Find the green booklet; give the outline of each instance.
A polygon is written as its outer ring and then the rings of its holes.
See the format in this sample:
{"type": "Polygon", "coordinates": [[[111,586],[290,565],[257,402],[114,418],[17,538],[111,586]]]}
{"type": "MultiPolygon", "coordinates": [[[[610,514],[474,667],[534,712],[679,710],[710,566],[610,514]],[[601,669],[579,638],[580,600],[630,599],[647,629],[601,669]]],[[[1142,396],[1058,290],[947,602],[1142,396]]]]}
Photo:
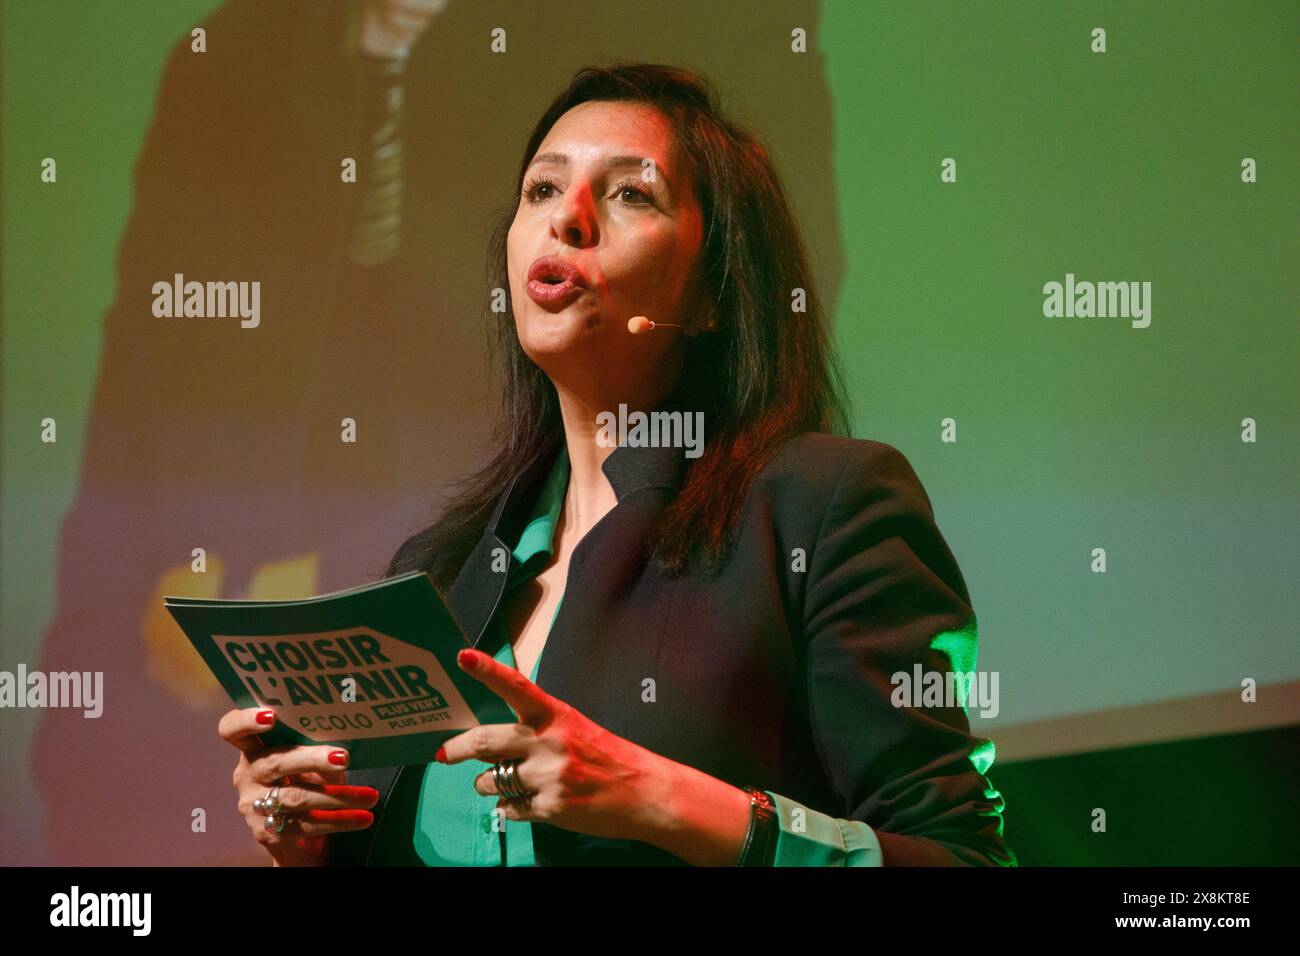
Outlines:
{"type": "Polygon", "coordinates": [[[414,571],[374,583],[303,600],[249,601],[164,596],[164,604],[238,708],[265,707],[277,713],[277,724],[260,735],[269,747],[282,744],[337,745],[350,751],[349,767],[359,769],[431,762],[440,743],[480,723],[516,723],[517,717],[506,703],[458,667],[455,656],[469,641],[424,572],[414,571]]]}

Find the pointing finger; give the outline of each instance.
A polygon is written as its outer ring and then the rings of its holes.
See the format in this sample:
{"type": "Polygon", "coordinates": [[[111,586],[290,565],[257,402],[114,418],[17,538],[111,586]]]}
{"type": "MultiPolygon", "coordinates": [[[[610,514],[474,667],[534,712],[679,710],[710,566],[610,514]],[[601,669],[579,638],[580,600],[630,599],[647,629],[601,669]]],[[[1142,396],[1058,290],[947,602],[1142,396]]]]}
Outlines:
{"type": "Polygon", "coordinates": [[[549,721],[556,711],[555,700],[516,669],[502,664],[486,654],[471,648],[465,648],[459,652],[457,660],[461,669],[478,680],[513,708],[521,721],[532,726],[540,726],[549,721]]]}

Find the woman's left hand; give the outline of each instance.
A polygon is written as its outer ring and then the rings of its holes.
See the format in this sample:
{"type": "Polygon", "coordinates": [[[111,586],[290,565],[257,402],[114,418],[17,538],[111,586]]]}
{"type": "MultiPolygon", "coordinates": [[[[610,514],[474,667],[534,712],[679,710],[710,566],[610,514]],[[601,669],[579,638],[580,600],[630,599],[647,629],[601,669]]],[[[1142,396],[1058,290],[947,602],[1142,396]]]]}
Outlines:
{"type": "MultiPolygon", "coordinates": [[[[542,822],[598,837],[646,839],[662,817],[671,793],[673,762],[604,729],[561,700],[551,696],[518,671],[477,650],[465,649],[458,654],[458,665],[510,705],[521,720],[516,724],[488,724],[476,726],[446,741],[437,758],[448,765],[472,758],[490,763],[519,759],[515,774],[532,794],[531,798],[499,798],[498,805],[509,820],[542,822]]],[[[475,789],[482,795],[498,794],[490,767],[475,779],[475,789]]]]}

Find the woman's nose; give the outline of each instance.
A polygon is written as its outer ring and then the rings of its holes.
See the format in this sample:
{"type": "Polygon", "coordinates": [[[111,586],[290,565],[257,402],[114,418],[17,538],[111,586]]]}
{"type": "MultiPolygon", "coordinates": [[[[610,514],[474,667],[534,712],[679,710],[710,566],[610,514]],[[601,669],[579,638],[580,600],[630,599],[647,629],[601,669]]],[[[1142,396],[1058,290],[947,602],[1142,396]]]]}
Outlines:
{"type": "Polygon", "coordinates": [[[570,245],[581,246],[589,244],[595,237],[594,205],[590,185],[571,187],[553,208],[552,226],[557,238],[570,245]]]}

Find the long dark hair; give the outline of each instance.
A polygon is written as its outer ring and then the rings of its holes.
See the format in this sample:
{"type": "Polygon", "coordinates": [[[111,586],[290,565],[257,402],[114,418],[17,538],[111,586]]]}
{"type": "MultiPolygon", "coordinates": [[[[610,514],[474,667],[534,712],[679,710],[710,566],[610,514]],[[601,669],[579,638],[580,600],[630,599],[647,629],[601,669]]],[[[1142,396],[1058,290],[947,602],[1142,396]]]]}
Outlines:
{"type": "MultiPolygon", "coordinates": [[[[697,561],[707,571],[715,571],[729,550],[744,502],[754,479],[786,438],[809,430],[848,435],[850,426],[839,366],[803,243],[782,185],[765,149],[752,133],[722,116],[715,86],[698,72],[673,66],[616,60],[603,67],[583,67],[553,100],[532,131],[519,166],[513,199],[493,230],[487,251],[487,288],[508,290],[507,241],[527,167],[554,123],[570,109],[586,101],[626,101],[654,107],[671,122],[679,154],[692,165],[705,228],[699,266],[707,301],[713,303],[716,331],[685,339],[683,369],[672,398],[674,406],[704,411],[707,440],[700,458],[689,459],[680,491],[663,515],[649,544],[649,554],[668,574],[677,575],[697,561]],[[795,290],[802,290],[804,312],[791,308],[795,290]]],[[[458,482],[459,491],[437,522],[407,540],[391,563],[386,576],[417,569],[426,571],[445,594],[483,534],[501,494],[523,466],[540,453],[550,458],[565,438],[555,385],[521,348],[511,312],[489,315],[491,350],[504,379],[503,400],[494,431],[495,455],[487,465],[458,482]]]]}

